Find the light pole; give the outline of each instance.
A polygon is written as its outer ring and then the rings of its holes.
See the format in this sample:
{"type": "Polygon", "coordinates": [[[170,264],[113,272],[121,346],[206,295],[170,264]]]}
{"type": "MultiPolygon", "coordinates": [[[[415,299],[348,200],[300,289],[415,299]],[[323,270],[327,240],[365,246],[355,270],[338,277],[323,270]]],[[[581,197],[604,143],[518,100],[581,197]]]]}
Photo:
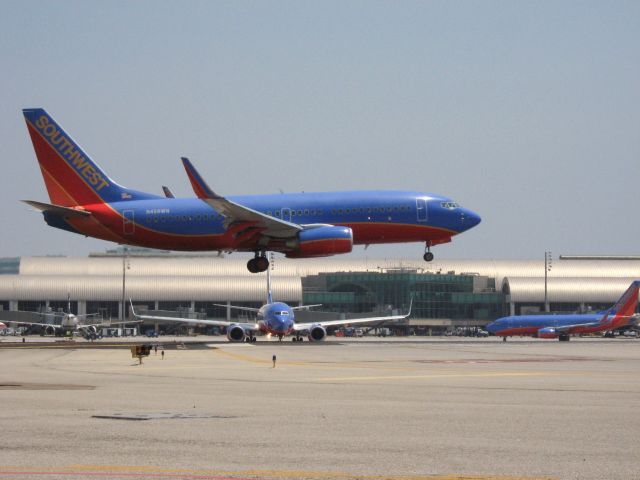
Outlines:
{"type": "Polygon", "coordinates": [[[126,270],[130,268],[130,265],[127,258],[128,249],[124,245],[122,253],[122,298],[121,317],[120,321],[125,321],[126,319],[125,311],[126,307],[125,299],[126,299],[125,295],[126,281],[126,270]]]}
{"type": "Polygon", "coordinates": [[[544,302],[545,312],[550,312],[550,307],[548,299],[548,275],[551,270],[552,266],[552,255],[550,251],[545,251],[545,268],[544,291],[544,302]]]}

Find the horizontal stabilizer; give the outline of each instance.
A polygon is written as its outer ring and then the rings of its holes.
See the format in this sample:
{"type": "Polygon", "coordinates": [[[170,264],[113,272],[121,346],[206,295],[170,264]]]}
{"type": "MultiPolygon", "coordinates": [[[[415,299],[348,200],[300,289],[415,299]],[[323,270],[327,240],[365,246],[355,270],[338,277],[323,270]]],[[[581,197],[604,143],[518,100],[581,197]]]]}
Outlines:
{"type": "Polygon", "coordinates": [[[65,207],[63,206],[34,201],[28,200],[21,200],[25,203],[40,211],[53,213],[65,217],[86,217],[91,215],[91,213],[87,211],[74,208],[65,207]]]}

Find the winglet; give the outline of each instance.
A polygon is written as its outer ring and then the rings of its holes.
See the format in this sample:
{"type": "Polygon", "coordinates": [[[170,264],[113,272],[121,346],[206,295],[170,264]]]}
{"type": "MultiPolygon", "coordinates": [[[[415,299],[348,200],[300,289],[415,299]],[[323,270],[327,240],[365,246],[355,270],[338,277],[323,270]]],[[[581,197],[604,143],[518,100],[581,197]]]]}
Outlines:
{"type": "Polygon", "coordinates": [[[410,299],[410,304],[408,312],[406,316],[407,317],[409,317],[411,315],[413,302],[414,299],[413,294],[410,299]]]}
{"type": "Polygon", "coordinates": [[[130,301],[131,313],[135,319],[136,318],[137,318],[131,298],[128,300],[130,301]]]}
{"type": "Polygon", "coordinates": [[[202,199],[222,198],[214,192],[213,192],[192,164],[189,159],[185,157],[181,157],[182,162],[191,183],[193,189],[197,197],[202,199]]]}
{"type": "Polygon", "coordinates": [[[175,198],[175,196],[168,186],[162,186],[162,189],[164,193],[166,198],[175,198]]]}

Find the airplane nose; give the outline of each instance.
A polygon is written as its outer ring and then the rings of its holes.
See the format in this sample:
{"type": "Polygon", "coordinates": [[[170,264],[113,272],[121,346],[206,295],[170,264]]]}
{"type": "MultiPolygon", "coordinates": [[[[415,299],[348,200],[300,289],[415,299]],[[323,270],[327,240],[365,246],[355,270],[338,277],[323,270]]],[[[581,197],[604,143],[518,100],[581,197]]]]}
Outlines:
{"type": "Polygon", "coordinates": [[[481,222],[481,217],[476,213],[470,210],[466,209],[462,209],[461,216],[461,221],[464,228],[467,229],[473,228],[481,222]]]}

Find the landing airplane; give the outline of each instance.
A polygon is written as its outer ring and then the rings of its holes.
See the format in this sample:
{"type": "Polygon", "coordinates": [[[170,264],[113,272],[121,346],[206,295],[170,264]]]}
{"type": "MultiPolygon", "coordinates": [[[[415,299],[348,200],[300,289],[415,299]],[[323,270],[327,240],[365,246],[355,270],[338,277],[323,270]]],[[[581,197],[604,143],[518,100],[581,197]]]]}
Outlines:
{"type": "Polygon", "coordinates": [[[592,314],[526,315],[503,317],[489,324],[486,328],[492,334],[505,337],[516,335],[531,335],[539,338],[552,339],[557,338],[561,341],[569,341],[571,334],[592,333],[609,330],[614,330],[635,323],[635,314],[638,304],[638,295],[640,287],[640,281],[634,281],[616,303],[608,310],[592,314]]]}
{"type": "Polygon", "coordinates": [[[131,301],[131,312],[136,320],[147,320],[157,322],[174,322],[195,325],[205,325],[225,327],[227,332],[227,339],[231,342],[256,342],[255,332],[277,336],[281,341],[285,336],[292,335],[292,341],[303,341],[303,336],[307,336],[309,341],[323,341],[327,336],[326,327],[334,326],[402,320],[410,316],[413,299],[410,301],[409,312],[405,315],[399,315],[342,320],[334,320],[306,323],[296,323],[294,312],[298,310],[311,308],[320,305],[312,305],[292,307],[283,302],[273,302],[270,284],[270,270],[267,270],[267,301],[262,307],[258,308],[231,306],[233,308],[257,313],[257,321],[248,323],[213,320],[205,320],[139,315],[135,311],[131,301]]]}
{"type": "Polygon", "coordinates": [[[49,114],[39,107],[23,111],[51,203],[25,200],[27,204],[41,211],[48,225],[75,233],[124,244],[160,249],[186,251],[229,251],[254,252],[255,256],[246,265],[251,273],[263,272],[270,266],[265,252],[276,251],[293,258],[319,257],[351,252],[354,245],[414,242],[425,242],[424,261],[433,261],[432,246],[450,242],[452,237],[477,225],[481,219],[477,214],[442,196],[410,191],[357,191],[256,195],[221,197],[210,188],[187,158],[181,158],[197,199],[173,198],[165,189],[165,197],[125,188],[115,182],[84,152],[49,114]]]}

